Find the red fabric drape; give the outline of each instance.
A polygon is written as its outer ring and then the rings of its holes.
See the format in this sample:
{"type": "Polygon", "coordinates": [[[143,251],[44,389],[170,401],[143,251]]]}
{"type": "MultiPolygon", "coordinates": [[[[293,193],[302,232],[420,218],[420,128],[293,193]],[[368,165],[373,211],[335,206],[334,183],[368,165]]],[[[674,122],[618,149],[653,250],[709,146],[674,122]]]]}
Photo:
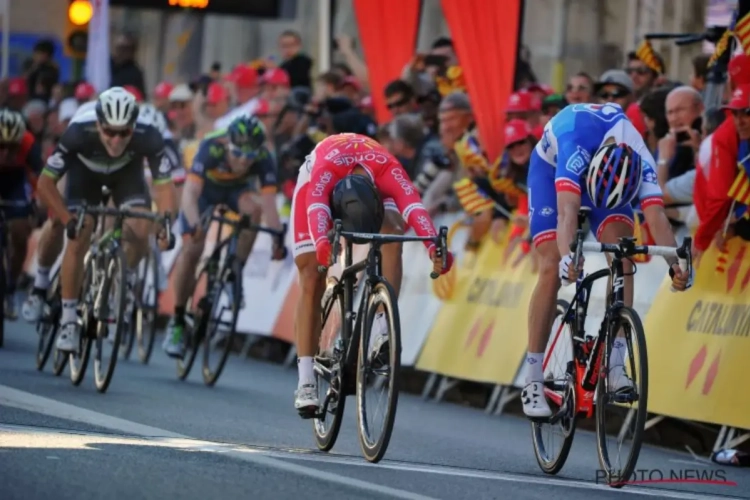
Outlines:
{"type": "Polygon", "coordinates": [[[368,68],[369,82],[376,118],[379,123],[384,123],[390,120],[391,116],[386,106],[383,90],[389,82],[399,77],[404,67],[414,55],[420,14],[420,0],[355,0],[354,9],[365,59],[368,68]]]}
{"type": "Polygon", "coordinates": [[[494,161],[502,151],[506,104],[513,88],[521,6],[521,0],[490,0],[478,1],[456,0],[442,0],[442,6],[460,64],[463,70],[483,149],[487,152],[490,161],[494,161]]]}

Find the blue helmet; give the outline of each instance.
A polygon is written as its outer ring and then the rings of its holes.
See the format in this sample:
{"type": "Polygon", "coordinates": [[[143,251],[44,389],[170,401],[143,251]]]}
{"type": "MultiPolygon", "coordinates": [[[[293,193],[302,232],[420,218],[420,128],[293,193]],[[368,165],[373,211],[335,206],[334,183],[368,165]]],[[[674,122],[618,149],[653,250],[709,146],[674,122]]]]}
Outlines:
{"type": "Polygon", "coordinates": [[[594,207],[612,209],[629,204],[638,193],[642,177],[642,158],[631,147],[624,143],[618,144],[614,143],[599,147],[589,165],[586,180],[586,188],[590,199],[594,207]]]}
{"type": "Polygon", "coordinates": [[[261,122],[255,116],[243,115],[233,120],[228,127],[229,142],[237,149],[252,151],[260,149],[263,145],[266,139],[265,128],[261,122]]]}

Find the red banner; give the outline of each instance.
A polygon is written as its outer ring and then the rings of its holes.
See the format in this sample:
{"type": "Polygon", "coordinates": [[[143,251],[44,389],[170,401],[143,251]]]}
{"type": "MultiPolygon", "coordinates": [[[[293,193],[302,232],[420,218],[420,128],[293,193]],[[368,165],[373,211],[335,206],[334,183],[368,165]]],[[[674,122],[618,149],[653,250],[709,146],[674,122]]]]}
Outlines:
{"type": "Polygon", "coordinates": [[[478,1],[456,0],[442,0],[442,7],[464,75],[483,149],[486,151],[491,162],[499,156],[503,147],[503,131],[506,105],[513,88],[521,7],[521,0],[496,0],[478,1]]]}
{"type": "Polygon", "coordinates": [[[354,8],[365,59],[368,70],[370,89],[377,121],[382,124],[390,120],[391,116],[386,106],[383,90],[390,81],[399,78],[404,67],[414,55],[420,15],[420,0],[355,0],[354,8]]]}

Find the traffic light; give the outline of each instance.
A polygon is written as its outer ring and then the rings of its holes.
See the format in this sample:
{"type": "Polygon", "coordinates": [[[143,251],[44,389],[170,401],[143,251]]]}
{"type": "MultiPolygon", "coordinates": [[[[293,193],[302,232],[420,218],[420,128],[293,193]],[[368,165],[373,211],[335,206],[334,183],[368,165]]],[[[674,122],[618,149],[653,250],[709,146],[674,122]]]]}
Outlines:
{"type": "Polygon", "coordinates": [[[64,46],[65,54],[71,57],[83,59],[86,55],[88,40],[88,33],[89,23],[93,15],[93,6],[91,0],[68,0],[69,2],[66,33],[64,46]]]}

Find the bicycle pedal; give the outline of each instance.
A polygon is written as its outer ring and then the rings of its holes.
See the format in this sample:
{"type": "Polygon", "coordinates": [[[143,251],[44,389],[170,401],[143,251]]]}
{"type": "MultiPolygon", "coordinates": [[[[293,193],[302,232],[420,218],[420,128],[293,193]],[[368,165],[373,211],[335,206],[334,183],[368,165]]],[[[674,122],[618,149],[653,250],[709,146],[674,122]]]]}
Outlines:
{"type": "Polygon", "coordinates": [[[318,411],[317,407],[306,407],[298,409],[298,413],[300,417],[306,420],[320,418],[323,416],[323,413],[318,411]]]}

